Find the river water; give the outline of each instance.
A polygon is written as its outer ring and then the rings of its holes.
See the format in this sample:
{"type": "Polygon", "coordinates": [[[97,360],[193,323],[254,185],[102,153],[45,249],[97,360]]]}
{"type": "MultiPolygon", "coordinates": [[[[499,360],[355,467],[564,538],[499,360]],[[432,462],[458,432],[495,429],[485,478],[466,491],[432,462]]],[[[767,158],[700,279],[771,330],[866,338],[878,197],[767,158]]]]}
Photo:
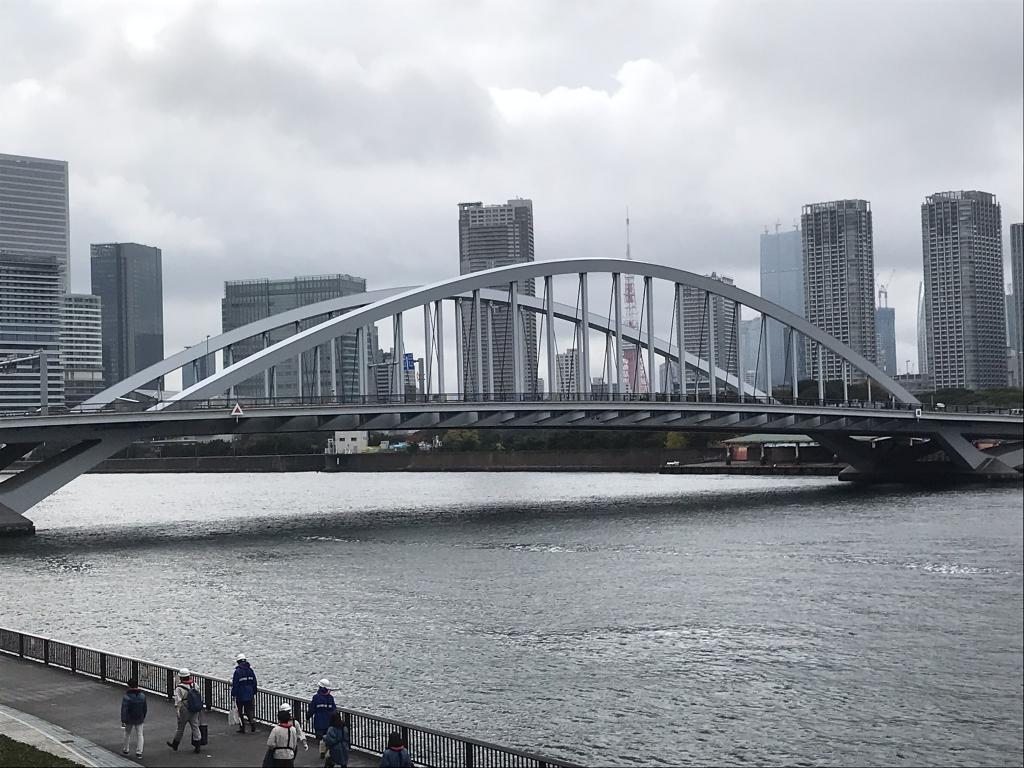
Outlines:
{"type": "Polygon", "coordinates": [[[1022,762],[1023,498],[1020,486],[936,492],[857,489],[828,479],[537,473],[414,474],[85,475],[32,511],[37,537],[0,543],[0,625],[228,677],[236,651],[245,651],[266,687],[302,693],[325,675],[335,682],[343,705],[593,764],[999,765],[1022,762]]]}

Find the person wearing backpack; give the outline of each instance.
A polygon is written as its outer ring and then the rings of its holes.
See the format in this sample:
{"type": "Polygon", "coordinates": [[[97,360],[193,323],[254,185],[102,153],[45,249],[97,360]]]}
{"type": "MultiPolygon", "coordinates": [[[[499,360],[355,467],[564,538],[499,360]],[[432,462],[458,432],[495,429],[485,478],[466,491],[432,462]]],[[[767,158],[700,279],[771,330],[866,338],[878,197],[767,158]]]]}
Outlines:
{"type": "Polygon", "coordinates": [[[348,714],[336,711],[332,714],[330,725],[324,738],[324,743],[328,750],[324,768],[347,768],[348,764],[349,752],[351,745],[351,728],[348,714]]]}
{"type": "Polygon", "coordinates": [[[174,738],[166,744],[176,752],[181,741],[186,725],[191,728],[191,741],[194,753],[199,753],[201,744],[200,715],[203,709],[203,698],[195,686],[190,671],[185,667],[178,672],[179,682],[174,690],[173,699],[177,714],[177,728],[174,738]]]}
{"type": "Polygon", "coordinates": [[[255,697],[257,690],[257,679],[255,674],[244,654],[238,654],[232,680],[231,695],[234,700],[238,715],[239,724],[238,733],[245,733],[245,718],[248,717],[251,732],[256,733],[255,714],[255,697]]]}
{"type": "Polygon", "coordinates": [[[399,731],[393,731],[389,736],[388,748],[382,754],[381,760],[379,764],[380,768],[412,768],[413,765],[409,751],[405,747],[404,739],[399,731]]]}
{"type": "Polygon", "coordinates": [[[326,678],[319,680],[317,693],[312,697],[307,709],[307,722],[311,719],[314,733],[320,747],[319,757],[323,758],[326,750],[323,739],[330,725],[332,715],[337,711],[336,703],[330,691],[330,682],[326,678]]]}
{"type": "Polygon", "coordinates": [[[147,707],[146,696],[139,688],[137,679],[133,677],[128,682],[128,688],[122,700],[121,707],[121,723],[124,730],[122,753],[128,755],[130,751],[131,741],[135,741],[135,754],[137,758],[142,758],[144,745],[143,726],[147,713],[147,707]]]}
{"type": "Polygon", "coordinates": [[[308,745],[302,729],[292,722],[292,712],[289,704],[282,704],[278,713],[278,725],[273,727],[267,741],[268,749],[263,764],[264,768],[293,768],[299,743],[301,742],[304,750],[308,750],[308,745]]]}

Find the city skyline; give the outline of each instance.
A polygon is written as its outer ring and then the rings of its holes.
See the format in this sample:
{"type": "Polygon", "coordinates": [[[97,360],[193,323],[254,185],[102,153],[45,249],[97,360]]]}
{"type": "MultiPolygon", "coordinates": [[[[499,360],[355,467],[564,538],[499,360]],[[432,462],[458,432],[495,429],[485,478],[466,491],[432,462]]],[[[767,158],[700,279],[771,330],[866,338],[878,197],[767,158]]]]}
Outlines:
{"type": "Polygon", "coordinates": [[[1006,223],[1024,221],[1021,4],[935,4],[925,16],[904,5],[636,3],[627,11],[599,1],[590,13],[529,1],[499,32],[487,24],[499,7],[483,3],[457,15],[410,6],[372,46],[384,23],[367,5],[352,4],[340,25],[336,9],[310,19],[278,9],[180,3],[164,8],[115,2],[101,9],[43,2],[0,6],[0,29],[18,29],[0,48],[0,85],[8,96],[0,132],[1,151],[68,161],[70,169],[72,291],[88,291],[88,243],[131,240],[161,244],[167,263],[168,349],[196,343],[219,322],[220,284],[231,277],[356,272],[374,286],[423,283],[448,274],[457,245],[450,208],[460,200],[500,200],[520,194],[536,201],[537,258],[621,255],[623,208],[631,207],[633,256],[703,273],[712,265],[747,290],[758,290],[757,241],[764,224],[789,227],[807,201],[860,197],[873,202],[877,272],[895,271],[889,303],[897,308],[899,359],[915,358],[914,296],[920,277],[918,206],[935,189],[987,189],[1000,197],[1006,223]],[[953,45],[970,63],[926,95],[913,62],[942,60],[953,45]],[[561,54],[585,23],[593,43],[570,58],[561,54]],[[857,60],[857,77],[841,99],[831,86],[857,60]],[[826,46],[830,29],[851,31],[826,46]],[[930,116],[945,114],[941,138],[930,116]],[[208,277],[202,291],[191,277],[200,272],[208,277]]]}

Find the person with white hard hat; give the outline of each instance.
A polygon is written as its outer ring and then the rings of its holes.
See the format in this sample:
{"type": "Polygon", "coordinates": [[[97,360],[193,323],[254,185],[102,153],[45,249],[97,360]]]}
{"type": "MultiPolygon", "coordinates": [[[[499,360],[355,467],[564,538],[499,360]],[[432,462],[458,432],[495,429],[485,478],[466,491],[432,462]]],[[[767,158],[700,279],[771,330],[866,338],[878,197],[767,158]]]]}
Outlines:
{"type": "Polygon", "coordinates": [[[186,668],[182,668],[178,673],[179,681],[174,690],[173,701],[177,714],[177,729],[172,741],[167,742],[168,746],[177,751],[187,724],[191,729],[191,742],[195,753],[200,753],[201,739],[200,718],[204,704],[201,694],[195,686],[191,672],[186,668]]]}
{"type": "Polygon", "coordinates": [[[298,747],[300,741],[304,750],[309,750],[305,735],[300,727],[293,722],[292,711],[289,704],[282,704],[279,709],[278,716],[278,725],[273,727],[267,741],[268,750],[263,765],[275,768],[293,768],[298,747]]]}
{"type": "Polygon", "coordinates": [[[331,682],[323,677],[318,684],[318,689],[310,701],[307,711],[307,722],[312,719],[312,726],[319,745],[320,757],[325,756],[326,748],[323,739],[330,725],[332,715],[338,710],[331,692],[331,682]]]}
{"type": "Polygon", "coordinates": [[[236,667],[233,674],[231,689],[231,696],[234,701],[238,716],[238,733],[245,733],[245,718],[248,717],[251,732],[256,733],[255,714],[255,698],[258,687],[256,675],[244,653],[238,653],[236,657],[236,667]]]}

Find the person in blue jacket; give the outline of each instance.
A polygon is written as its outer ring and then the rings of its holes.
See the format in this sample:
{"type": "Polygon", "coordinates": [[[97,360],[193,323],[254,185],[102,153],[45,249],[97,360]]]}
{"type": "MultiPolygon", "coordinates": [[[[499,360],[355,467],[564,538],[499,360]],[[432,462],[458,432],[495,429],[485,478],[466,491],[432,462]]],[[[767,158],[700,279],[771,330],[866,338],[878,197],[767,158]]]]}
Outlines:
{"type": "Polygon", "coordinates": [[[335,701],[330,691],[330,681],[325,678],[319,681],[317,693],[312,697],[308,706],[307,718],[312,720],[312,724],[315,735],[320,745],[320,757],[324,756],[326,749],[323,739],[330,725],[332,715],[337,711],[335,701]]]}
{"type": "Polygon", "coordinates": [[[388,748],[384,750],[379,764],[380,768],[412,768],[413,765],[410,754],[405,745],[404,739],[399,732],[395,731],[389,735],[388,748]]]}
{"type": "Polygon", "coordinates": [[[251,732],[256,733],[256,727],[254,719],[255,711],[255,697],[258,687],[256,675],[244,654],[240,653],[236,658],[236,667],[233,674],[231,690],[231,695],[234,700],[238,715],[239,723],[238,733],[245,733],[245,717],[248,717],[251,732]]]}
{"type": "Polygon", "coordinates": [[[135,742],[136,757],[143,756],[144,741],[143,728],[147,713],[147,707],[146,696],[139,688],[137,679],[133,677],[128,682],[128,688],[123,697],[121,707],[121,721],[124,733],[122,753],[128,755],[133,738],[135,742]]]}
{"type": "Polygon", "coordinates": [[[331,717],[330,725],[324,738],[324,743],[328,751],[325,768],[347,768],[351,743],[351,728],[348,714],[336,711],[331,717]]]}

